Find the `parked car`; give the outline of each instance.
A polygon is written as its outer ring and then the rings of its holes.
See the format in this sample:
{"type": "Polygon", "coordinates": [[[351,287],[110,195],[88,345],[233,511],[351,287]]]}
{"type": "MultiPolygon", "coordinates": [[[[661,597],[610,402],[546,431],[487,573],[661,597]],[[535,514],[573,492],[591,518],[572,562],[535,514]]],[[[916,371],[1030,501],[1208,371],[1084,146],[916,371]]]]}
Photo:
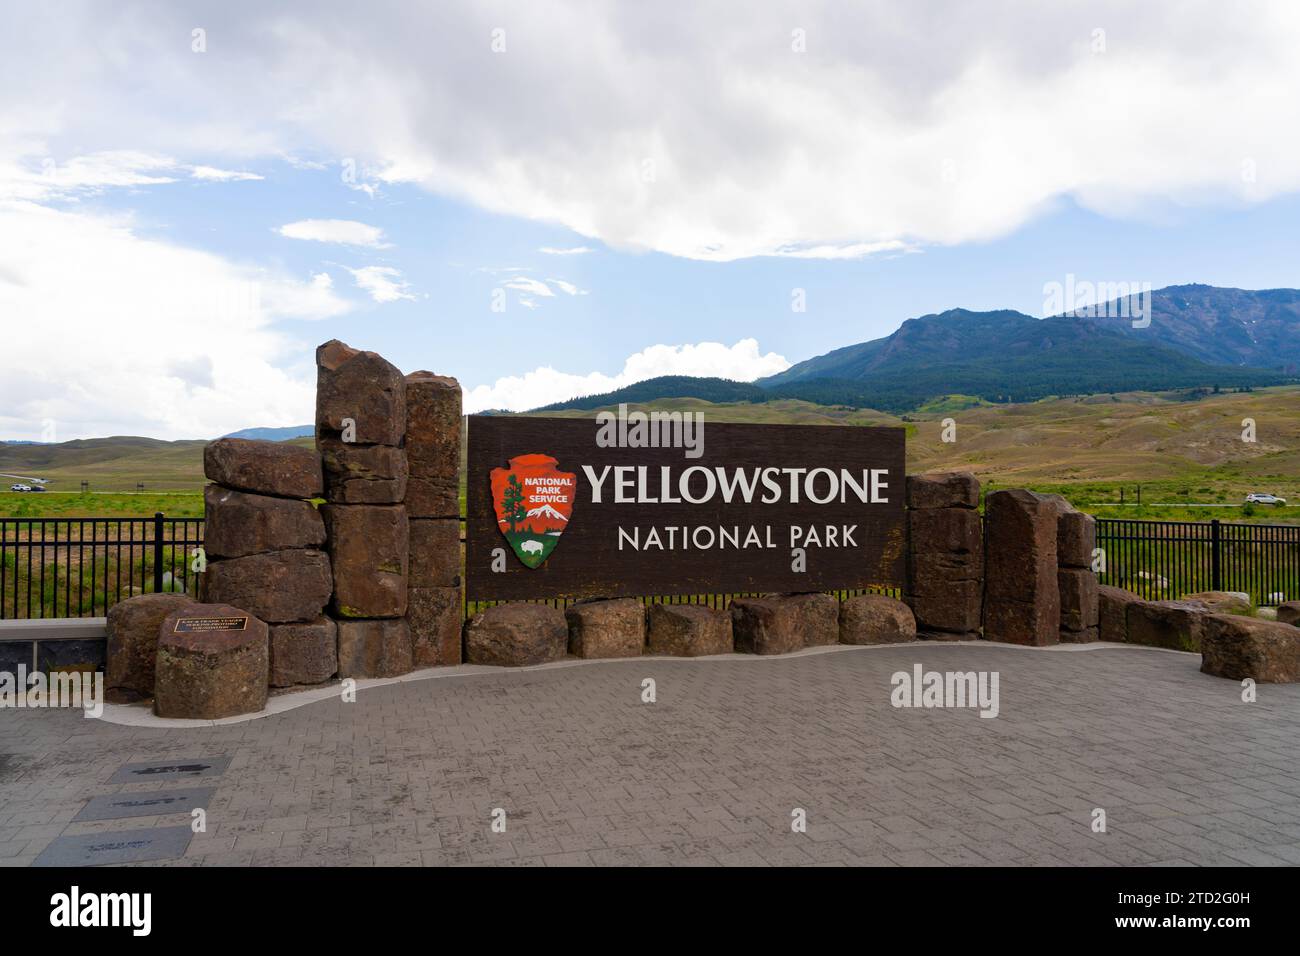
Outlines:
{"type": "Polygon", "coordinates": [[[28,492],[32,490],[32,488],[25,484],[17,483],[12,485],[10,490],[14,492],[28,492]]]}
{"type": "Polygon", "coordinates": [[[1271,504],[1285,505],[1287,500],[1268,493],[1251,493],[1246,496],[1245,503],[1271,504]]]}

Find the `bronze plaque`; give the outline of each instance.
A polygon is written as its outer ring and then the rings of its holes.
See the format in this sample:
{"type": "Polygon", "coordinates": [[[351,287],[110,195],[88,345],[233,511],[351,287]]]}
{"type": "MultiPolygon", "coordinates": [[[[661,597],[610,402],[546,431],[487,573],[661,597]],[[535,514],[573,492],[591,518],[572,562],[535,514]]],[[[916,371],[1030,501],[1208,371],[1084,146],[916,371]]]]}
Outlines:
{"type": "Polygon", "coordinates": [[[587,418],[471,416],[468,425],[466,589],[468,600],[814,591],[871,586],[901,587],[903,577],[905,433],[901,428],[706,423],[683,421],[683,412],[653,420],[622,412],[587,418]]]}
{"type": "Polygon", "coordinates": [[[181,618],[177,620],[174,629],[174,633],[193,633],[219,631],[241,631],[246,630],[249,618],[245,615],[236,617],[203,617],[181,618]]]}

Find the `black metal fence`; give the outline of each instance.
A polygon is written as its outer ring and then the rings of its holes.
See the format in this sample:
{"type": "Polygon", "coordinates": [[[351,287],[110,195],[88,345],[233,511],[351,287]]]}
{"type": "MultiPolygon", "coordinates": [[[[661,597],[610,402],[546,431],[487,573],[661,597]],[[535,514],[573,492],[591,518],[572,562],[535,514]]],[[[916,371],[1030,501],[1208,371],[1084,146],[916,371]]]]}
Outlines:
{"type": "Polygon", "coordinates": [[[197,594],[198,576],[191,571],[192,551],[203,543],[203,519],[171,518],[159,512],[151,518],[0,518],[0,619],[104,616],[108,607],[133,594],[169,591],[197,594]]]}
{"type": "Polygon", "coordinates": [[[1218,590],[1245,592],[1260,606],[1300,599],[1300,526],[1220,522],[1184,522],[1098,518],[1097,523],[1097,545],[1101,552],[1100,583],[1122,587],[1149,599],[1174,598],[1199,591],[1218,590]]]}
{"type": "MultiPolygon", "coordinates": [[[[160,513],[151,518],[0,518],[0,618],[100,617],[115,602],[137,593],[180,591],[197,594],[198,576],[192,569],[193,551],[203,544],[203,518],[168,518],[160,513]]],[[[1179,522],[1098,518],[1097,523],[1101,583],[1116,585],[1156,600],[1208,589],[1247,592],[1258,605],[1300,599],[1300,526],[1211,522],[1179,522]]],[[[643,602],[698,603],[721,609],[740,594],[644,596],[643,602]]],[[[466,616],[488,605],[466,602],[466,616]]],[[[563,598],[545,602],[562,608],[571,603],[563,598]]],[[[836,592],[841,599],[863,591],[859,590],[836,592]]]]}

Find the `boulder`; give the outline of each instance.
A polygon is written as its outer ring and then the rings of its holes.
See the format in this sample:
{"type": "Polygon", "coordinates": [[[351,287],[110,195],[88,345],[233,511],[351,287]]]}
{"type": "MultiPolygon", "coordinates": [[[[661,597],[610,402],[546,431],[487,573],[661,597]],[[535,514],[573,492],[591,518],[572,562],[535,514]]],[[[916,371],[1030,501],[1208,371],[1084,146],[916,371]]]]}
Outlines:
{"type": "Polygon", "coordinates": [[[1200,651],[1203,623],[1209,613],[1204,605],[1195,602],[1175,601],[1138,601],[1128,605],[1126,623],[1129,643],[1175,650],[1195,652],[1200,651]]]}
{"type": "Polygon", "coordinates": [[[321,509],[329,534],[329,552],[332,566],[335,616],[342,618],[375,618],[400,617],[406,612],[409,534],[406,511],[402,506],[326,504],[321,509]]]}
{"type": "Polygon", "coordinates": [[[1098,589],[1099,625],[1099,638],[1103,641],[1121,643],[1128,642],[1127,616],[1128,608],[1131,604],[1143,602],[1141,597],[1129,591],[1114,586],[1100,585],[1098,589]]]}
{"type": "Polygon", "coordinates": [[[987,640],[1038,646],[1054,644],[1060,640],[1060,597],[1057,576],[1057,524],[1061,508],[1059,500],[1022,489],[992,491],[985,497],[987,530],[984,635],[987,640]]]}
{"type": "Polygon", "coordinates": [[[331,502],[351,504],[397,504],[403,502],[407,490],[408,474],[406,454],[401,448],[385,445],[365,445],[345,443],[337,439],[322,438],[318,440],[325,479],[325,496],[331,502]]]}
{"type": "Polygon", "coordinates": [[[1181,601],[1200,603],[1213,613],[1250,613],[1253,603],[1249,594],[1244,592],[1212,591],[1206,591],[1183,595],[1181,601]]]}
{"type": "Polygon", "coordinates": [[[1059,514],[1057,540],[1058,564],[1063,567],[1091,569],[1093,560],[1093,552],[1096,547],[1096,522],[1093,516],[1070,509],[1059,514]]]}
{"type": "Polygon", "coordinates": [[[913,611],[904,603],[885,595],[869,593],[846,599],[839,604],[839,641],[844,644],[863,645],[907,642],[917,639],[917,627],[913,611]]]}
{"type": "Polygon", "coordinates": [[[731,617],[728,612],[697,604],[663,604],[655,603],[650,605],[647,614],[647,640],[649,653],[681,657],[695,657],[732,653],[734,649],[731,617]]]}
{"type": "Polygon", "coordinates": [[[1229,614],[1209,614],[1204,617],[1201,642],[1202,672],[1235,680],[1251,679],[1266,683],[1300,683],[1300,628],[1288,624],[1229,614]]]}
{"type": "Polygon", "coordinates": [[[839,601],[834,595],[817,592],[782,595],[780,599],[789,607],[792,614],[798,619],[803,635],[802,646],[809,647],[835,645],[839,643],[839,601]]]}
{"type": "Polygon", "coordinates": [[[1061,608],[1060,626],[1063,631],[1083,631],[1097,628],[1099,624],[1099,586],[1097,576],[1089,569],[1060,567],[1057,574],[1061,608]]]}
{"type": "Polygon", "coordinates": [[[787,653],[808,647],[839,643],[838,600],[829,594],[797,594],[738,599],[731,602],[730,609],[735,650],[742,653],[769,654],[787,653]]]}
{"type": "Polygon", "coordinates": [[[323,477],[320,457],[311,449],[284,442],[259,441],[234,438],[223,438],[209,443],[204,450],[204,473],[208,479],[220,485],[256,494],[298,499],[319,498],[323,492],[323,477]]]}
{"type": "Polygon", "coordinates": [[[469,664],[505,666],[530,666],[559,660],[567,656],[568,628],[564,611],[544,604],[508,603],[487,608],[475,616],[465,628],[465,656],[469,664]]]}
{"type": "Polygon", "coordinates": [[[1294,625],[1300,625],[1300,601],[1284,602],[1276,607],[1276,618],[1278,622],[1294,625]]]}
{"type": "Polygon", "coordinates": [[[319,548],[325,543],[325,528],[320,514],[309,502],[236,491],[217,485],[208,484],[204,491],[205,516],[204,547],[208,558],[233,558],[270,551],[297,548],[319,548]]]}
{"type": "Polygon", "coordinates": [[[908,544],[905,557],[906,580],[904,599],[913,611],[920,636],[955,639],[973,639],[979,635],[983,593],[983,546],[981,521],[978,512],[965,508],[942,508],[930,510],[914,510],[907,513],[908,544]]]}
{"type": "Polygon", "coordinates": [[[408,592],[408,605],[406,618],[410,629],[413,651],[413,663],[416,668],[459,665],[462,659],[462,630],[463,616],[462,593],[460,587],[409,587],[408,592]]]}
{"type": "Polygon", "coordinates": [[[413,644],[407,621],[401,618],[396,619],[340,620],[336,621],[337,635],[338,677],[343,678],[387,678],[401,676],[413,670],[413,644]]]}
{"type": "Polygon", "coordinates": [[[153,696],[158,641],[163,622],[171,613],[195,603],[189,595],[173,593],[149,593],[131,597],[110,607],[107,613],[107,633],[105,691],[108,702],[129,703],[153,696]]]}
{"type": "Polygon", "coordinates": [[[458,380],[424,371],[418,371],[406,376],[406,398],[407,418],[405,442],[410,472],[406,503],[412,517],[454,517],[459,515],[459,480],[462,395],[458,380]]]}
{"type": "Polygon", "coordinates": [[[906,476],[906,504],[909,509],[977,508],[979,501],[980,483],[972,473],[950,472],[906,476]]]}
{"type": "Polygon", "coordinates": [[[156,668],[154,709],[157,715],[164,718],[215,719],[262,711],[266,705],[269,674],[269,638],[267,625],[241,609],[225,604],[193,604],[170,613],[160,627],[156,668]],[[241,629],[214,629],[178,630],[183,620],[198,619],[242,619],[241,629]]]}
{"type": "Polygon", "coordinates": [[[409,524],[409,586],[431,588],[459,587],[461,582],[462,550],[460,539],[460,522],[458,518],[411,520],[409,524]]]}
{"type": "Polygon", "coordinates": [[[1063,628],[1060,633],[1060,639],[1061,643],[1092,643],[1098,641],[1099,637],[1099,627],[1092,626],[1081,630],[1067,630],[1063,628]]]}
{"type": "Polygon", "coordinates": [[[401,445],[406,429],[405,380],[399,370],[374,352],[355,350],[336,339],[319,346],[316,353],[317,367],[316,422],[318,439],[342,437],[346,420],[351,420],[356,430],[351,439],[359,444],[401,445]]]}
{"type": "Polygon", "coordinates": [[[636,657],[642,654],[646,639],[646,609],[639,599],[632,598],[586,601],[568,607],[565,612],[568,628],[568,652],[582,659],[636,657]]]}
{"type": "Polygon", "coordinates": [[[337,627],[332,619],[322,615],[312,621],[269,625],[270,685],[274,687],[321,683],[332,678],[338,672],[337,643],[337,627]]]}
{"type": "Polygon", "coordinates": [[[330,600],[333,584],[329,559],[325,552],[311,549],[290,549],[210,562],[203,577],[204,600],[241,607],[267,623],[278,623],[308,621],[317,618],[330,600]]]}

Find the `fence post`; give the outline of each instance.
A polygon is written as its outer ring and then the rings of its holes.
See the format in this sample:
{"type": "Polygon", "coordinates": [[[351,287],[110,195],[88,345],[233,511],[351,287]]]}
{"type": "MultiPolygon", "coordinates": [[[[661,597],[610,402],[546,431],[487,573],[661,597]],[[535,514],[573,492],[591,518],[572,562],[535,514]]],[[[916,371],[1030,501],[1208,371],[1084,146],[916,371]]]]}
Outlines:
{"type": "Polygon", "coordinates": [[[1217,591],[1222,590],[1221,536],[1220,519],[1212,519],[1211,524],[1211,590],[1217,591]]]}
{"type": "Polygon", "coordinates": [[[154,593],[161,593],[163,586],[163,527],[164,513],[156,512],[154,516],[154,566],[153,571],[154,593]]]}

